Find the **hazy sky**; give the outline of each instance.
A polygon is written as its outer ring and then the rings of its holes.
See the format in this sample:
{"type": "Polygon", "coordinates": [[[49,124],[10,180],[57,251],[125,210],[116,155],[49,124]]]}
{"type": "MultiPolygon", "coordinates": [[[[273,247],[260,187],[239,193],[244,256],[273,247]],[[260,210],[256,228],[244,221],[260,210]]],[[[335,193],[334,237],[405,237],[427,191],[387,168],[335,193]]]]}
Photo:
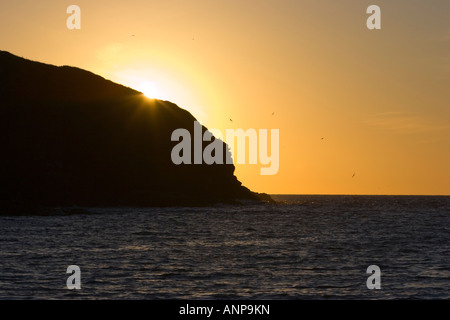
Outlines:
{"type": "Polygon", "coordinates": [[[224,131],[228,128],[280,129],[280,165],[278,175],[260,176],[261,165],[237,165],[236,176],[253,191],[272,193],[342,194],[450,194],[450,0],[410,0],[383,1],[345,0],[269,0],[253,1],[231,0],[166,0],[162,1],[140,0],[114,1],[110,0],[36,1],[13,0],[0,2],[0,49],[34,60],[59,65],[71,65],[86,69],[112,80],[140,90],[152,90],[157,98],[169,100],[190,111],[206,126],[224,131]],[[81,30],[70,30],[66,27],[67,7],[73,3],[81,8],[81,30]],[[381,30],[368,30],[366,8],[373,4],[381,7],[381,30]]]}

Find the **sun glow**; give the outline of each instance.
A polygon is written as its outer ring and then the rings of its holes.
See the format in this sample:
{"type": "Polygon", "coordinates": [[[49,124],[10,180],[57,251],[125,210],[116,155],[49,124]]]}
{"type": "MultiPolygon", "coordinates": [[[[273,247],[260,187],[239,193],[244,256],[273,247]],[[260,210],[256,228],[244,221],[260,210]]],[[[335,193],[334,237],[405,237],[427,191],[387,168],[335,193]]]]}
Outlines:
{"type": "Polygon", "coordinates": [[[167,72],[154,68],[148,67],[143,63],[138,65],[126,66],[114,71],[103,71],[107,78],[113,81],[124,85],[140,92],[148,98],[169,101],[190,112],[199,122],[204,123],[207,121],[208,117],[203,107],[203,103],[198,98],[195,94],[195,90],[187,86],[190,81],[173,72],[167,72]],[[179,79],[176,79],[176,75],[178,75],[179,79]]]}
{"type": "Polygon", "coordinates": [[[144,70],[138,70],[127,68],[120,71],[112,72],[111,77],[110,75],[111,80],[122,84],[140,92],[144,94],[147,98],[154,99],[166,100],[170,100],[169,92],[164,89],[169,87],[164,81],[153,81],[154,77],[148,77],[148,74],[156,74],[152,70],[148,70],[144,68],[144,70]]]}
{"type": "Polygon", "coordinates": [[[158,86],[153,82],[147,81],[143,81],[141,82],[136,84],[135,89],[143,93],[146,97],[154,99],[161,99],[163,98],[160,90],[158,90],[158,86]]]}

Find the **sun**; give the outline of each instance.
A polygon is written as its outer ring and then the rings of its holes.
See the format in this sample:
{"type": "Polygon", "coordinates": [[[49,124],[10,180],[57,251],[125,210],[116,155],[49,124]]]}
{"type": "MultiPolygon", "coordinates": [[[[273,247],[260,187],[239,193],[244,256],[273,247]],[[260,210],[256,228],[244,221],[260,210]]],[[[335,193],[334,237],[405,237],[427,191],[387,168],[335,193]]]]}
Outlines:
{"type": "Polygon", "coordinates": [[[136,84],[136,88],[135,89],[141,92],[147,97],[153,99],[161,98],[160,97],[160,93],[157,86],[154,82],[148,81],[143,81],[141,82],[136,84]]]}
{"type": "Polygon", "coordinates": [[[203,104],[193,92],[192,88],[188,88],[185,81],[181,82],[170,73],[157,69],[147,68],[144,63],[140,68],[123,67],[125,68],[110,73],[111,80],[133,89],[142,93],[146,98],[172,102],[191,113],[198,120],[204,124],[208,118],[207,112],[200,106],[203,104]]]}

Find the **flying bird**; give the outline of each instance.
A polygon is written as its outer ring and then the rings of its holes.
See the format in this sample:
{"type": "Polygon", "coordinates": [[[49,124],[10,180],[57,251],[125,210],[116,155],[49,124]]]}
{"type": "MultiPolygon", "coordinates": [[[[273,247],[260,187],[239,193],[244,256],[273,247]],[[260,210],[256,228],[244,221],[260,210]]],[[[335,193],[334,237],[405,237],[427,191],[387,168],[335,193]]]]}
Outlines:
{"type": "Polygon", "coordinates": [[[233,120],[230,118],[229,120],[232,122],[233,120]]]}
{"type": "Polygon", "coordinates": [[[353,173],[352,178],[355,177],[355,173],[353,173]]]}
{"type": "Polygon", "coordinates": [[[274,111],[272,114],[273,117],[274,113],[274,111]]]}

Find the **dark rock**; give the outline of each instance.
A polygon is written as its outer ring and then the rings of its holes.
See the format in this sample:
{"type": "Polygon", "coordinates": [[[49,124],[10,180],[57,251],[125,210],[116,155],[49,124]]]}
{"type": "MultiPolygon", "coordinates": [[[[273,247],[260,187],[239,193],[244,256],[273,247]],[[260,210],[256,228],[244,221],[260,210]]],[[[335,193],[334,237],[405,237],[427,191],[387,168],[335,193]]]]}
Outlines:
{"type": "MultiPolygon", "coordinates": [[[[1,183],[0,208],[23,206],[47,207],[96,206],[197,206],[243,199],[259,201],[272,201],[269,196],[254,193],[242,185],[234,175],[235,165],[216,164],[210,165],[174,165],[171,160],[171,150],[178,142],[171,142],[171,133],[178,128],[185,128],[193,134],[193,123],[195,119],[190,113],[167,101],[149,99],[133,89],[114,83],[87,71],[72,67],[58,67],[31,61],[0,51],[0,168],[1,183]]],[[[224,155],[228,149],[224,142],[224,155]]]]}

